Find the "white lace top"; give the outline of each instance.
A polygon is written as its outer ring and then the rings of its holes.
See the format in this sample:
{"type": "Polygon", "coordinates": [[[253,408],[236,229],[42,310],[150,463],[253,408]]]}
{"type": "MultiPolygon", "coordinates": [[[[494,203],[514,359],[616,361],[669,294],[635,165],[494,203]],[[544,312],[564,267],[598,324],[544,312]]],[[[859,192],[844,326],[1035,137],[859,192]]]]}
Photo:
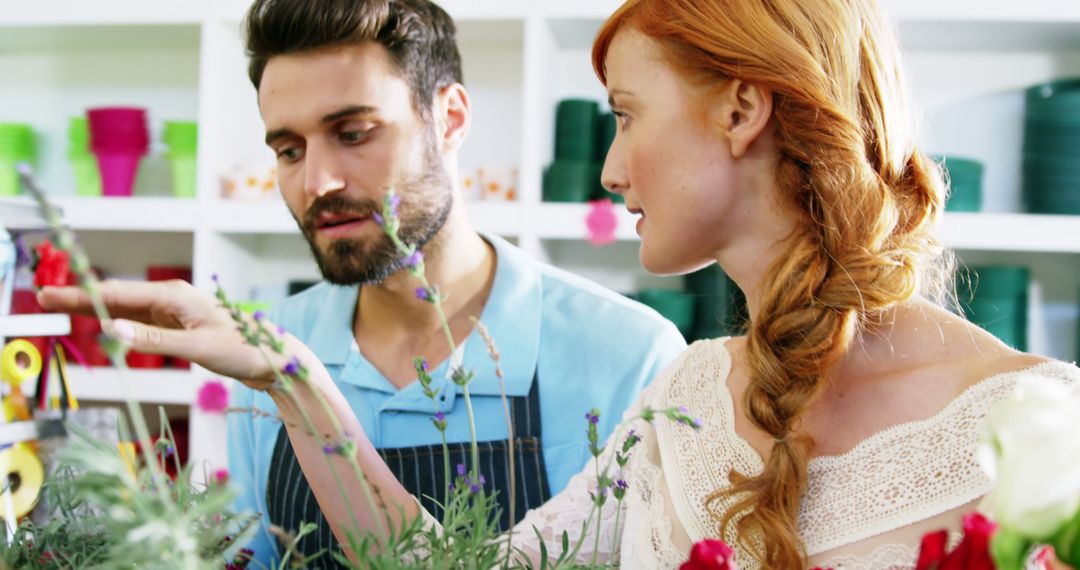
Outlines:
{"type": "MultiPolygon", "coordinates": [[[[1062,362],[1047,362],[1019,372],[996,375],[967,389],[940,412],[926,420],[904,423],[874,434],[843,455],[816,458],[810,461],[808,490],[801,506],[800,527],[810,566],[837,569],[913,569],[921,535],[944,528],[959,532],[961,515],[976,508],[978,500],[989,492],[991,485],[974,458],[982,421],[990,404],[1007,395],[1021,374],[1030,374],[1059,379],[1080,390],[1080,369],[1062,362]]],[[[597,542],[595,518],[576,557],[579,562],[604,561],[627,569],[677,568],[686,559],[692,544],[705,538],[717,538],[718,525],[704,506],[711,493],[730,484],[728,474],[733,470],[750,475],[764,468],[758,453],[735,432],[733,399],[722,380],[728,377],[732,362],[722,339],[697,342],[641,395],[626,417],[635,417],[646,406],[656,409],[685,405],[691,416],[702,419],[703,427],[698,432],[664,419],[632,426],[643,439],[633,450],[624,473],[614,466],[613,479],[624,478],[630,485],[619,516],[611,495],[599,518],[600,536],[597,542]]],[[[541,547],[534,528],[544,537],[549,556],[558,557],[564,530],[575,544],[592,507],[597,484],[595,462],[590,462],[583,472],[573,477],[566,489],[543,506],[528,513],[514,531],[513,546],[537,561],[541,547]]],[[[737,548],[737,560],[743,570],[759,568],[755,560],[740,548],[735,536],[724,536],[725,542],[737,548]]],[[[621,445],[626,433],[615,433],[607,444],[600,464],[605,465],[613,448],[621,445]]]]}

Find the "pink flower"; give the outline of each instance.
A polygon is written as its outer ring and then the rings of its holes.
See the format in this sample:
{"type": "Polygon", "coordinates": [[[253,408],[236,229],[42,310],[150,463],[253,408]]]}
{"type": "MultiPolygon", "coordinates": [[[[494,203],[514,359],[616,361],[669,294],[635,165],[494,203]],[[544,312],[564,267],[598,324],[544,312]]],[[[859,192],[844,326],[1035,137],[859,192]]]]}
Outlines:
{"type": "Polygon", "coordinates": [[[220,485],[223,485],[227,483],[229,479],[229,471],[224,468],[216,470],[213,474],[213,478],[214,482],[220,485]]]}
{"type": "Polygon", "coordinates": [[[607,198],[590,202],[591,206],[585,220],[590,243],[596,246],[604,245],[615,241],[615,232],[618,221],[611,199],[607,198]]]}
{"type": "Polygon", "coordinates": [[[197,406],[201,411],[209,413],[224,413],[228,407],[229,399],[229,392],[224,383],[218,380],[209,380],[203,384],[198,393],[197,400],[197,406]]]}
{"type": "Polygon", "coordinates": [[[689,560],[680,566],[680,570],[739,570],[734,560],[734,550],[724,542],[710,539],[705,539],[695,544],[691,551],[689,560]]]}

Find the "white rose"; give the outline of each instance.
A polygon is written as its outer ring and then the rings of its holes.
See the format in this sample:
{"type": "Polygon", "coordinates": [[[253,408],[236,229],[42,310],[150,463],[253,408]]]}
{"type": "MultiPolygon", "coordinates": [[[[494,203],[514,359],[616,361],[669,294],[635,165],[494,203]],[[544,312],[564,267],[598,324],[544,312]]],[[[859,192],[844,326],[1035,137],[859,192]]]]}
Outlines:
{"type": "Polygon", "coordinates": [[[1080,507],[1080,397],[1060,383],[1042,377],[1026,376],[1019,380],[1013,394],[995,404],[989,412],[979,456],[980,462],[996,484],[991,500],[994,519],[1002,526],[1034,540],[1046,539],[1072,518],[1080,507]]]}

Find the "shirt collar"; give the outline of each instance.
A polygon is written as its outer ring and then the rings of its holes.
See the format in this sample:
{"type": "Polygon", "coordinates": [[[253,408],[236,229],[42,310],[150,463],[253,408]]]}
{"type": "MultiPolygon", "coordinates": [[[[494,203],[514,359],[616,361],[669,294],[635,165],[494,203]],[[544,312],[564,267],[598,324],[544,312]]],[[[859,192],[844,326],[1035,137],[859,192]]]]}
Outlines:
{"type": "MultiPolygon", "coordinates": [[[[523,252],[497,236],[481,234],[496,252],[496,268],[492,288],[479,320],[486,326],[499,352],[507,396],[523,396],[528,394],[536,370],[539,348],[543,296],[541,275],[536,263],[523,252]]],[[[359,286],[331,286],[317,314],[317,320],[310,337],[310,344],[317,357],[326,365],[345,365],[354,342],[352,325],[359,292],[359,286]]],[[[465,342],[464,366],[476,371],[476,378],[469,384],[470,393],[478,395],[500,395],[500,387],[487,346],[475,329],[465,342]]],[[[342,381],[356,383],[353,379],[346,377],[342,381]]]]}
{"type": "Polygon", "coordinates": [[[359,286],[337,286],[329,285],[318,311],[309,336],[309,346],[324,365],[344,365],[349,355],[354,339],[352,323],[357,305],[359,286]]]}

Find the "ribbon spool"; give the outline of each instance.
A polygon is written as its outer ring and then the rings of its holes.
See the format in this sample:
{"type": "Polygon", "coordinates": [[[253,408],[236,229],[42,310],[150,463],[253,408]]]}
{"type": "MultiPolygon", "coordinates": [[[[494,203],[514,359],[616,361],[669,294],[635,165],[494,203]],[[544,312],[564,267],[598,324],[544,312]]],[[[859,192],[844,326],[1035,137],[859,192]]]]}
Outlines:
{"type": "MultiPolygon", "coordinates": [[[[0,451],[0,485],[9,489],[11,500],[11,507],[15,518],[22,518],[31,512],[38,500],[44,481],[44,471],[42,463],[36,455],[27,448],[20,446],[15,446],[0,451]]],[[[9,517],[7,500],[0,495],[0,519],[9,517]]]]}
{"type": "MultiPolygon", "coordinates": [[[[0,491],[0,517],[7,519],[25,517],[37,503],[44,481],[43,465],[30,444],[20,443],[0,451],[0,491]]],[[[22,383],[39,375],[42,369],[42,357],[32,343],[22,339],[17,339],[7,344],[0,355],[0,380],[11,387],[11,393],[3,399],[4,419],[8,421],[25,420],[31,418],[21,388],[22,383]],[[24,356],[25,365],[20,363],[20,355],[24,356]]]]}
{"type": "Polygon", "coordinates": [[[42,357],[32,343],[23,339],[17,339],[7,344],[0,355],[0,374],[3,382],[8,384],[17,389],[25,380],[37,377],[40,373],[42,368],[42,357]],[[19,355],[25,355],[27,360],[26,367],[19,363],[19,355]]]}

